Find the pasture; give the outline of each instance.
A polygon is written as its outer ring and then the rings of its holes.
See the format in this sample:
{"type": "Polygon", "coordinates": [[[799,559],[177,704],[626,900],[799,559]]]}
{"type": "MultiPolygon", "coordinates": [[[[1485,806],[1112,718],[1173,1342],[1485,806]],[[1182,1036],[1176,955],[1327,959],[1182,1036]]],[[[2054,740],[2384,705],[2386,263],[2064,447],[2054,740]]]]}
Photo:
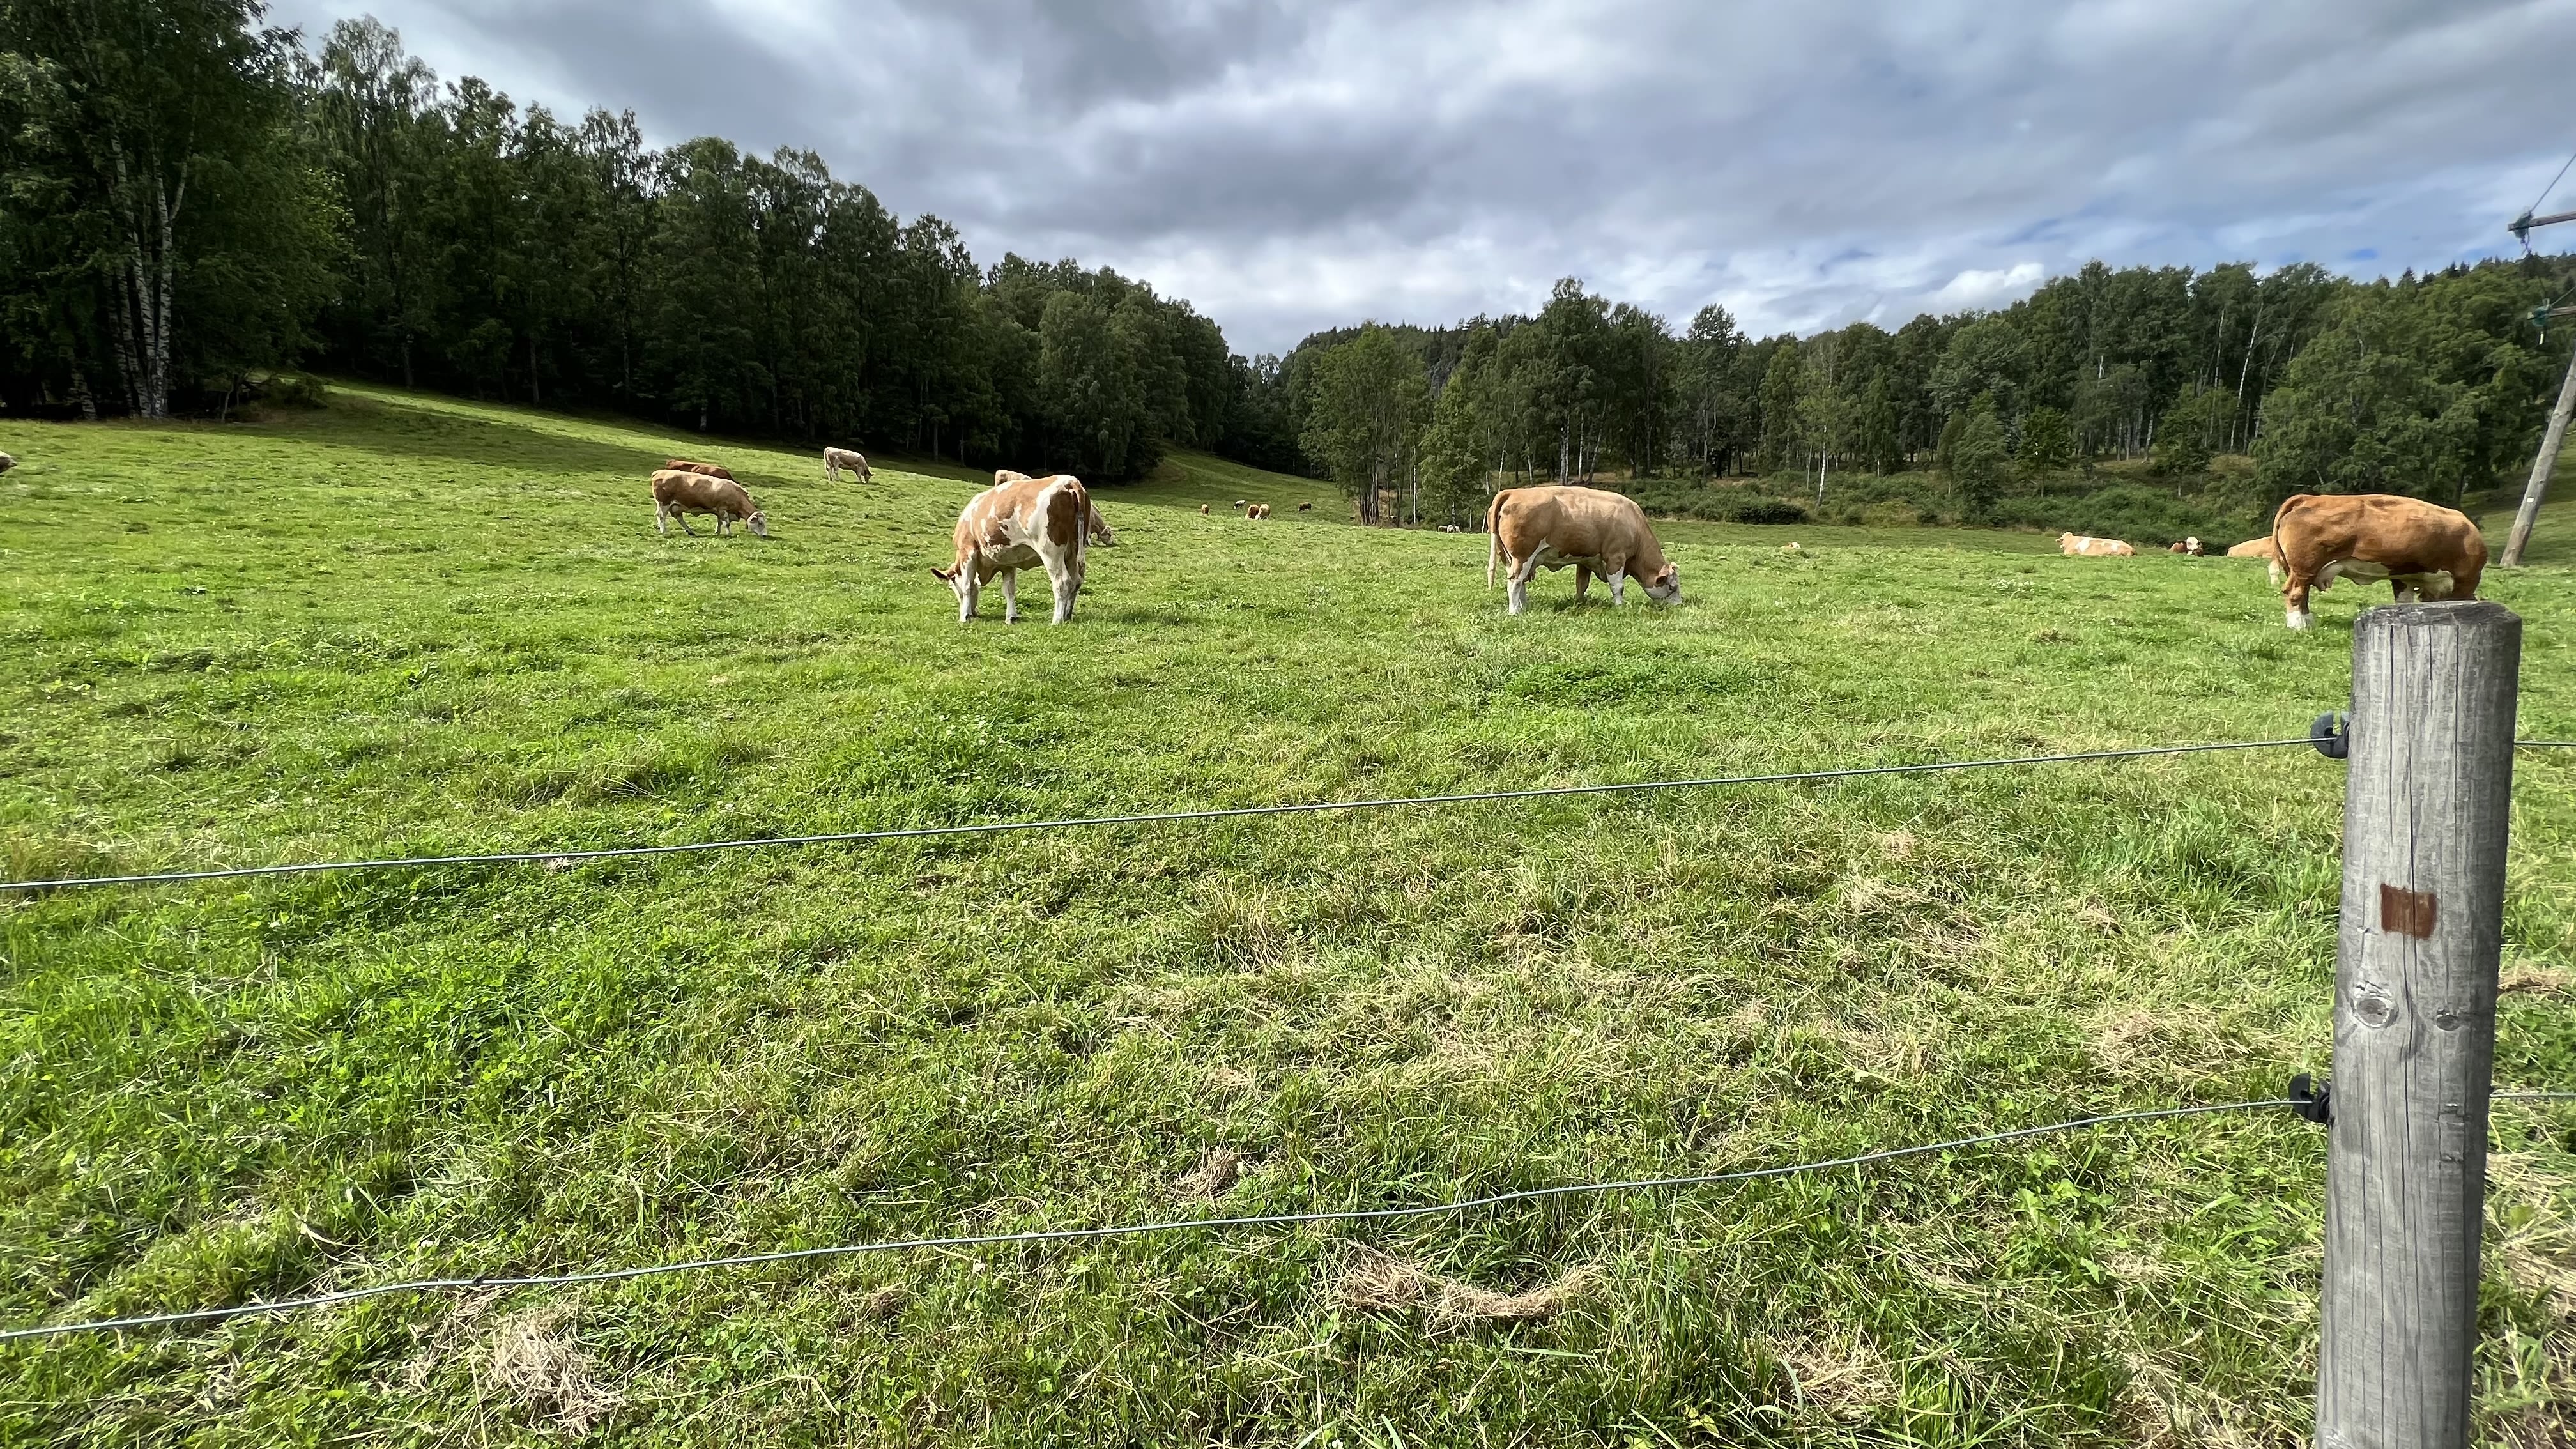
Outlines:
{"type": "MultiPolygon", "coordinates": [[[[2327,1062],[2342,766],[2298,749],[1912,777],[535,867],[332,875],[0,900],[0,1323],[194,1307],[400,1278],[549,1271],[902,1236],[1439,1200],[1516,1188],[1797,1161],[2127,1108],[2264,1098],[2327,1062]]],[[[964,473],[879,462],[876,485],[824,485],[816,458],[612,423],[346,388],[326,408],[227,426],[11,426],[0,492],[0,830],[10,878],[344,857],[674,841],[2292,736],[2348,696],[2351,617],[2386,591],[2337,587],[2295,636],[2257,566],[2212,559],[2063,559],[2037,534],[1662,525],[1686,604],[1571,607],[1571,574],[1543,574],[1519,620],[1484,583],[1484,537],[1356,529],[1327,486],[1184,457],[1149,484],[1096,491],[1121,545],[1096,552],[1074,624],[1027,623],[959,625],[938,581],[964,473]],[[654,536],[645,473],[674,454],[729,463],[769,512],[772,539],[654,536]]],[[[2304,1435],[2313,1358],[2323,1137],[2282,1112],[2161,1123],[1775,1183],[1563,1200],[1419,1221],[840,1260],[552,1291],[409,1297],[194,1330],[0,1344],[0,1439],[12,1443],[872,1443],[2276,1445],[2304,1435]]],[[[2499,1104],[2481,1379],[2486,1440],[2538,1445],[2576,1421],[2576,1109],[2499,1104]]],[[[2576,750],[2520,758],[2498,1086],[2576,1090],[2576,750]]],[[[2488,581],[2527,621],[2522,733],[2576,738],[2576,570],[2553,562],[2488,581]]]]}

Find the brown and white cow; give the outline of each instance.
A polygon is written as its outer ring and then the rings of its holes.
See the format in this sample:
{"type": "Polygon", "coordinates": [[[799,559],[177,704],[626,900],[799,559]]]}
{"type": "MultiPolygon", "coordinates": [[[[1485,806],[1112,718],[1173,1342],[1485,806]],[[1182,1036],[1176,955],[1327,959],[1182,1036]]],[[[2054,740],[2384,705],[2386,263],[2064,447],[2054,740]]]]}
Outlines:
{"type": "Polygon", "coordinates": [[[768,537],[765,515],[738,482],[691,470],[665,469],[652,474],[651,487],[656,509],[656,531],[666,536],[668,523],[676,518],[685,534],[695,535],[686,522],[688,513],[713,514],[719,536],[726,534],[733,521],[740,520],[754,536],[768,537]]]}
{"type": "Polygon", "coordinates": [[[2134,556],[2135,551],[2132,545],[2118,540],[2076,535],[2070,532],[2060,534],[2061,554],[2069,556],[2134,556]]]}
{"type": "Polygon", "coordinates": [[[1678,567],[1666,560],[1640,506],[1622,494],[1574,486],[1551,485],[1503,490],[1490,503],[1485,525],[1489,534],[1488,585],[1492,585],[1497,561],[1507,564],[1509,613],[1516,615],[1526,610],[1528,585],[1540,568],[1576,568],[1576,599],[1583,599],[1595,572],[1609,580],[1615,604],[1624,604],[1624,583],[1636,575],[1650,597],[1665,604],[1679,600],[1678,567]]]}
{"type": "Polygon", "coordinates": [[[10,455],[4,452],[0,452],[0,473],[5,473],[16,466],[16,460],[10,455]]]}
{"type": "Polygon", "coordinates": [[[2396,601],[2474,597],[2488,557],[2487,546],[2474,521],[2458,511],[2413,498],[2390,495],[2299,495],[2286,499],[2275,513],[2271,535],[2274,575],[2282,590],[2287,628],[2306,629],[2312,622],[2308,596],[2342,578],[2389,582],[2396,601]]]}
{"type": "Polygon", "coordinates": [[[837,483],[843,470],[855,473],[861,482],[872,482],[872,472],[865,456],[856,450],[826,446],[822,454],[827,483],[837,483]]]}
{"type": "Polygon", "coordinates": [[[733,475],[724,466],[682,459],[670,459],[663,465],[664,471],[681,471],[692,472],[733,482],[733,475]]]}
{"type": "Polygon", "coordinates": [[[976,617],[981,586],[998,575],[1002,580],[1007,622],[1017,622],[1016,575],[1021,568],[1044,567],[1054,598],[1053,623],[1069,621],[1084,577],[1091,505],[1086,488],[1070,474],[1043,478],[1020,478],[1003,482],[974,496],[961,512],[954,531],[955,561],[950,569],[931,571],[950,586],[959,600],[961,623],[976,617]]]}
{"type": "Polygon", "coordinates": [[[1198,511],[1204,516],[1211,515],[1211,505],[1203,503],[1198,511]]]}

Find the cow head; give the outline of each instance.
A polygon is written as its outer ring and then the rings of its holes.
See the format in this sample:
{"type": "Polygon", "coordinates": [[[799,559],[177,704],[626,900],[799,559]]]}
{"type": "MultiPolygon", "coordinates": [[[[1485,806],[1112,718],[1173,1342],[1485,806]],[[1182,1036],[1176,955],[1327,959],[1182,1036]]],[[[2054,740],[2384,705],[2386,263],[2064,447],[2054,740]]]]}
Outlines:
{"type": "Polygon", "coordinates": [[[745,521],[745,525],[753,535],[766,539],[768,534],[765,511],[755,509],[745,521]]]}
{"type": "Polygon", "coordinates": [[[1643,581],[1643,585],[1649,597],[1659,602],[1668,604],[1678,602],[1681,594],[1677,564],[1667,562],[1661,572],[1643,581]]]}

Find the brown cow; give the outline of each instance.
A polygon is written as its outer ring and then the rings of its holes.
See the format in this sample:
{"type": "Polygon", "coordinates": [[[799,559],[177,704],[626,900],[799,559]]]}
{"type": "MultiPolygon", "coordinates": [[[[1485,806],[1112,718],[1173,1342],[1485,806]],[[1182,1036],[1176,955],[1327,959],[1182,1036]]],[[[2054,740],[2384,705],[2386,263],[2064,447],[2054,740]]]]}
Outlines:
{"type": "Polygon", "coordinates": [[[2134,546],[2118,540],[2061,533],[2059,541],[2062,555],[2071,556],[2134,556],[2134,546]]]}
{"type": "Polygon", "coordinates": [[[754,536],[768,537],[765,516],[738,482],[691,470],[667,469],[652,474],[651,486],[656,508],[657,532],[667,535],[667,523],[676,518],[685,534],[695,535],[686,522],[688,513],[714,514],[719,537],[727,533],[732,522],[740,519],[754,536]]]}
{"type": "Polygon", "coordinates": [[[2260,558],[2272,564],[2276,575],[2278,567],[2278,554],[2272,538],[2267,535],[2242,542],[2225,550],[2226,558],[2260,558]]]}
{"type": "Polygon", "coordinates": [[[1016,573],[1023,567],[1043,566],[1049,577],[1054,600],[1053,623],[1069,621],[1085,572],[1086,519],[1091,513],[1087,489],[1072,475],[1054,475],[1043,479],[1021,478],[1000,483],[974,496],[961,512],[953,534],[955,560],[951,568],[930,570],[950,586],[960,602],[960,622],[975,618],[982,584],[1000,575],[1006,602],[1006,622],[1017,622],[1016,573]]]}
{"type": "Polygon", "coordinates": [[[2473,598],[2488,558],[2487,547],[2474,521],[2458,511],[2408,497],[2388,495],[2298,495],[2282,502],[2272,525],[2273,571],[2282,588],[2287,627],[2296,630],[2310,627],[2309,594],[2343,578],[2389,582],[2397,603],[2415,599],[2473,598]]]}
{"type": "Polygon", "coordinates": [[[872,472],[865,456],[855,450],[827,446],[822,453],[827,483],[837,483],[842,471],[847,470],[855,473],[861,482],[872,482],[872,472]]]}
{"type": "Polygon", "coordinates": [[[734,481],[732,474],[723,466],[681,459],[670,459],[663,465],[665,471],[681,471],[692,472],[728,481],[734,481]]]}
{"type": "Polygon", "coordinates": [[[1624,583],[1631,574],[1637,576],[1651,599],[1668,603],[1679,600],[1678,567],[1667,561],[1640,507],[1625,495],[1581,487],[1552,485],[1504,490],[1496,495],[1485,518],[1489,539],[1488,583],[1491,587],[1497,561],[1508,562],[1508,612],[1517,616],[1526,609],[1526,590],[1539,568],[1577,568],[1576,599],[1583,599],[1595,571],[1609,580],[1615,604],[1624,604],[1624,583]]]}

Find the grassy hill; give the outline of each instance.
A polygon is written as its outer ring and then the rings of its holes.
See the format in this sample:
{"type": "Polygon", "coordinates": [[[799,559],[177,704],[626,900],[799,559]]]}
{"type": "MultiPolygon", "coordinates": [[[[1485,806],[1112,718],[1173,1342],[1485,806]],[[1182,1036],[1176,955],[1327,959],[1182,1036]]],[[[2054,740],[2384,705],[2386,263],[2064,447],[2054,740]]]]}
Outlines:
{"type": "MultiPolygon", "coordinates": [[[[417,1276],[528,1273],[923,1234],[1442,1200],[1515,1188],[1770,1164],[2153,1105],[2263,1098],[2327,1060],[2342,768],[2304,749],[1942,776],[682,857],[639,863],[346,874],[0,901],[0,1324],[216,1304],[417,1276]]],[[[2287,634],[2259,569],[2207,559],[2061,560],[2017,533],[1669,525],[1684,607],[1573,607],[1563,573],[1507,620],[1477,537],[1357,529],[1317,486],[1195,457],[1102,498],[1122,545],[1098,554],[1074,625],[964,626],[930,574],[971,479],[899,468],[829,487],[811,458],[601,422],[351,388],[247,426],[10,426],[0,503],[0,836],[11,877],[344,857],[644,843],[2294,735],[2348,692],[2353,587],[2323,594],[2319,630],[2287,634]],[[643,474],[673,452],[720,456],[767,505],[773,538],[655,537],[643,474]],[[1235,496],[1282,506],[1267,526],[1226,515],[1235,496]]],[[[614,1442],[2135,1444],[2292,1442],[2310,1419],[2322,1138],[2274,1114],[2207,1118],[1744,1186],[1578,1198],[1415,1221],[862,1258],[566,1289],[408,1297],[203,1329],[0,1344],[0,1442],[614,1442]]],[[[2576,1110],[2500,1106],[2482,1404],[2498,1442],[2540,1442],[2569,1423],[2576,1110]]],[[[2576,1088],[2576,751],[2521,761],[2499,1084],[2576,1088]]],[[[2496,576],[2490,594],[2526,615],[2525,732],[2576,738],[2576,574],[2561,565],[2496,576]]]]}

